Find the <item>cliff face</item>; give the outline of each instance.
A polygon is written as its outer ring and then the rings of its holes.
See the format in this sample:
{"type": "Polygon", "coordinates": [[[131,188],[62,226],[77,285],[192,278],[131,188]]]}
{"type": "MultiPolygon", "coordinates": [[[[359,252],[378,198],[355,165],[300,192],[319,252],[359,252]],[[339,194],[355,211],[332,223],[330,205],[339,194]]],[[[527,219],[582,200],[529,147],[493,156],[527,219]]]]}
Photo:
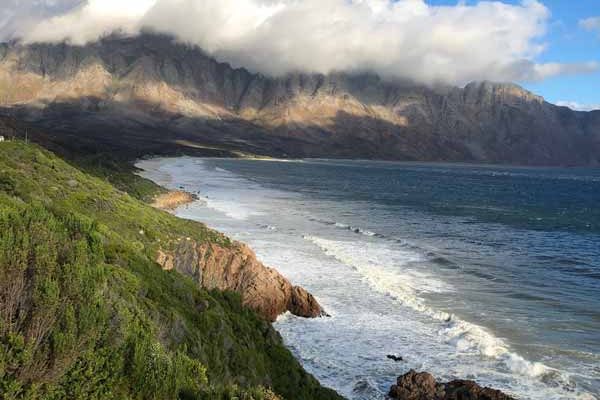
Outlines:
{"type": "MultiPolygon", "coordinates": [[[[241,295],[243,304],[269,321],[275,321],[278,316],[288,311],[297,316],[312,318],[327,315],[313,296],[302,287],[294,286],[276,270],[265,266],[258,260],[254,252],[246,244],[235,242],[226,247],[216,243],[207,242],[201,243],[191,238],[178,238],[176,246],[170,250],[157,250],[156,262],[165,270],[174,270],[193,279],[201,288],[234,291],[241,295]]],[[[156,196],[153,207],[165,210],[172,210],[181,205],[192,202],[194,198],[191,194],[181,191],[173,191],[156,196]]]]}
{"type": "Polygon", "coordinates": [[[386,82],[371,74],[291,74],[278,78],[270,78],[215,61],[199,49],[176,43],[164,36],[144,35],[134,38],[110,37],[83,47],[64,45],[1,45],[0,50],[0,102],[9,109],[48,129],[90,137],[95,142],[111,142],[126,146],[127,141],[174,143],[188,141],[281,156],[352,157],[390,159],[468,161],[531,164],[598,164],[600,150],[600,112],[584,113],[553,105],[515,85],[484,82],[471,83],[464,88],[448,87],[431,88],[407,82],[386,82]]]}
{"type": "Polygon", "coordinates": [[[252,309],[268,320],[273,321],[281,314],[288,311],[295,315],[306,317],[316,317],[326,315],[314,297],[304,289],[298,286],[294,286],[276,270],[267,267],[258,261],[253,251],[247,246],[241,243],[234,243],[231,248],[225,248],[217,244],[207,243],[200,244],[192,240],[182,240],[174,251],[170,252],[158,251],[157,262],[166,270],[175,270],[191,278],[201,286],[208,289],[231,290],[241,294],[243,304],[252,309]]]}

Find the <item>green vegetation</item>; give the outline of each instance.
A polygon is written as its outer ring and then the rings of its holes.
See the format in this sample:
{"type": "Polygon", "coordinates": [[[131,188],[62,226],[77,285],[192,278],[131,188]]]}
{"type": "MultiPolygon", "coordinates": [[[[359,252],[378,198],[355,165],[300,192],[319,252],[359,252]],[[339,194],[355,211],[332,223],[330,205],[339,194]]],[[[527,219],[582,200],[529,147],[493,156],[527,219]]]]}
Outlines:
{"type": "Polygon", "coordinates": [[[102,179],[116,188],[129,194],[136,199],[146,202],[151,202],[158,194],[165,193],[165,189],[151,181],[134,174],[136,170],[131,160],[122,158],[118,156],[106,153],[75,157],[72,161],[73,164],[86,173],[102,179]]]}
{"type": "MultiPolygon", "coordinates": [[[[0,143],[0,399],[277,399],[275,393],[285,399],[339,399],[338,395],[323,387],[298,364],[269,323],[242,306],[238,295],[228,292],[206,291],[178,273],[163,271],[154,261],[157,249],[171,246],[184,236],[229,246],[229,239],[197,223],[179,219],[150,207],[126,193],[116,189],[104,179],[90,176],[39,147],[18,142],[0,143]]],[[[142,198],[152,192],[152,186],[138,181],[128,188],[138,189],[137,196],[142,198]]],[[[126,177],[122,176],[123,185],[128,185],[126,177]]]]}

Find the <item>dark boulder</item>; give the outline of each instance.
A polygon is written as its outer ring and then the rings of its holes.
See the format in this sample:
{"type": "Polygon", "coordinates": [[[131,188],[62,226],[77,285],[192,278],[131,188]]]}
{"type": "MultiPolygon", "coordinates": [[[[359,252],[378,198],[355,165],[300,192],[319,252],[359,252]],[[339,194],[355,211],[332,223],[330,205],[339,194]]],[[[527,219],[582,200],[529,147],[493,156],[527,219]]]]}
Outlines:
{"type": "Polygon", "coordinates": [[[399,377],[396,384],[391,387],[389,394],[390,399],[407,400],[516,400],[498,390],[479,386],[476,382],[467,380],[455,380],[448,383],[438,383],[432,375],[426,372],[422,372],[418,373],[411,369],[409,372],[399,377]]]}
{"type": "Polygon", "coordinates": [[[403,361],[403,357],[401,356],[394,355],[392,354],[388,354],[386,357],[391,360],[396,362],[403,361]]]}

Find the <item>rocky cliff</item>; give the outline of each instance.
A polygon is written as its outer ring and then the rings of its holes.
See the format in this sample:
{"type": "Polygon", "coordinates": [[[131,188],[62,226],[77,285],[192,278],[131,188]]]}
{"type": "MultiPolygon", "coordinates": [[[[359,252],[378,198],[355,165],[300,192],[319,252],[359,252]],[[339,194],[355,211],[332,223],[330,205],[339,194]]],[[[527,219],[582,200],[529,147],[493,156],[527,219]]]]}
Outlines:
{"type": "Polygon", "coordinates": [[[202,287],[209,289],[230,290],[241,294],[243,304],[252,309],[268,320],[273,321],[281,314],[288,311],[295,315],[305,317],[318,317],[326,314],[313,296],[301,287],[292,285],[288,280],[275,270],[267,267],[258,261],[253,251],[247,246],[241,243],[234,243],[229,249],[214,243],[200,243],[186,239],[180,241],[175,250],[170,252],[158,251],[157,262],[166,270],[175,270],[182,274],[190,277],[202,287]]]}
{"type": "MultiPolygon", "coordinates": [[[[174,270],[193,279],[202,288],[234,291],[241,295],[243,304],[256,312],[269,321],[275,321],[278,316],[288,311],[297,316],[312,318],[327,315],[313,296],[300,286],[294,286],[276,270],[265,266],[258,260],[254,252],[246,245],[240,242],[235,242],[226,247],[216,243],[199,243],[191,238],[178,238],[177,245],[171,250],[158,250],[156,261],[165,270],[174,270]]],[[[183,191],[172,191],[156,196],[152,206],[164,210],[171,210],[195,200],[195,196],[183,191]]]]}
{"type": "Polygon", "coordinates": [[[83,138],[96,145],[142,148],[146,151],[159,152],[167,146],[198,146],[249,151],[254,153],[296,157],[335,157],[569,165],[597,165],[600,161],[600,112],[578,112],[551,104],[514,84],[476,82],[463,87],[428,87],[408,82],[387,82],[372,74],[293,74],[272,78],[217,62],[197,48],[175,42],[169,37],[146,34],[132,38],[112,36],[82,47],[59,44],[40,44],[25,46],[15,43],[0,45],[0,100],[5,112],[25,117],[30,122],[66,136],[83,138]]]}

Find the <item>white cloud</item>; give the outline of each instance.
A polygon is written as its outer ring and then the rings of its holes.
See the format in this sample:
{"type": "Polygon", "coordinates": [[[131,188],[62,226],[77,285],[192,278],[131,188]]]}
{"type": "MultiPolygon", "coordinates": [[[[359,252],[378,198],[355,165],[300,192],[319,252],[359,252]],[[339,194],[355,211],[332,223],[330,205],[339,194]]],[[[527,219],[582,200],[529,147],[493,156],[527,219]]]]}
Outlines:
{"type": "Polygon", "coordinates": [[[7,39],[12,37],[19,32],[25,32],[37,24],[40,20],[51,17],[55,15],[67,12],[84,0],[0,0],[0,40],[7,39]]]}
{"type": "Polygon", "coordinates": [[[555,105],[561,106],[568,107],[574,110],[581,111],[587,111],[600,110],[600,104],[583,104],[573,101],[558,101],[555,105]]]}
{"type": "MultiPolygon", "coordinates": [[[[59,41],[67,39],[76,44],[83,44],[115,29],[134,34],[144,27],[175,35],[180,40],[198,45],[221,60],[267,74],[278,75],[297,70],[313,72],[372,70],[388,78],[407,78],[427,83],[442,82],[460,84],[473,80],[520,81],[534,81],[561,74],[589,73],[598,69],[597,63],[566,64],[554,63],[539,64],[535,60],[545,50],[543,41],[550,12],[539,0],[524,0],[519,5],[482,1],[472,5],[462,2],[452,6],[432,6],[421,0],[109,0],[90,0],[50,17],[44,17],[16,32],[27,41],[59,41]]],[[[53,0],[55,4],[77,3],[77,0],[53,0]]],[[[36,0],[20,0],[19,4],[30,3],[36,0]]]]}
{"type": "Polygon", "coordinates": [[[20,32],[24,39],[31,42],[46,41],[55,42],[67,39],[76,44],[84,44],[95,40],[104,34],[117,29],[130,34],[136,33],[139,29],[139,24],[144,15],[154,4],[155,0],[90,0],[73,8],[67,13],[42,20],[24,32],[20,32]]]}
{"type": "Polygon", "coordinates": [[[597,62],[585,62],[581,63],[566,63],[568,64],[552,63],[538,64],[534,65],[532,70],[534,75],[529,80],[542,80],[549,77],[560,75],[572,75],[592,73],[598,71],[600,64],[597,62]]]}
{"type": "Polygon", "coordinates": [[[586,30],[591,31],[595,31],[599,33],[600,33],[600,16],[595,16],[597,17],[592,17],[580,20],[579,22],[579,26],[586,30]]]}

